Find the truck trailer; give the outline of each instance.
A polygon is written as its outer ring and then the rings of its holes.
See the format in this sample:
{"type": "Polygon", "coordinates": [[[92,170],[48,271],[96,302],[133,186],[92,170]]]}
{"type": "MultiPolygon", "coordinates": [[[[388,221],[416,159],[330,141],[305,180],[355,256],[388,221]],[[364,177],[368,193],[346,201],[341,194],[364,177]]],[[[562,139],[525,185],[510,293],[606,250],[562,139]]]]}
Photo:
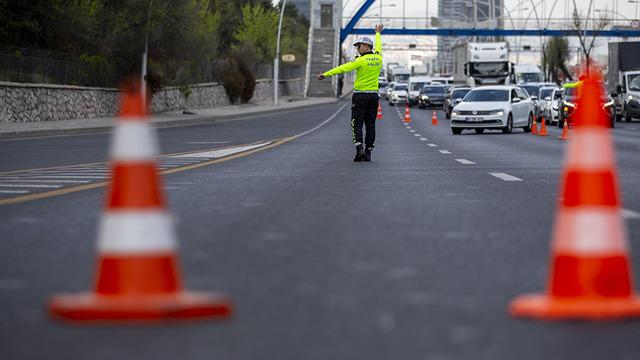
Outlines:
{"type": "Polygon", "coordinates": [[[506,42],[469,43],[462,43],[453,47],[453,54],[454,82],[459,83],[466,83],[472,87],[483,85],[509,84],[514,83],[513,64],[508,61],[508,47],[506,42]]]}
{"type": "Polygon", "coordinates": [[[616,121],[630,121],[634,118],[640,118],[640,42],[612,42],[608,44],[608,68],[607,83],[615,104],[616,121]]]}

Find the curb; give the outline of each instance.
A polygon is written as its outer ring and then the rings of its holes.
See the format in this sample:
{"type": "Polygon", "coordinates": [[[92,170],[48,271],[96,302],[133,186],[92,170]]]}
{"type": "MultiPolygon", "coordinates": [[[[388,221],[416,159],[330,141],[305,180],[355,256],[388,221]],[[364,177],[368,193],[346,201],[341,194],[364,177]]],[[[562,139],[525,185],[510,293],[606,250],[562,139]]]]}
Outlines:
{"type": "MultiPolygon", "coordinates": [[[[225,115],[216,115],[204,117],[191,118],[187,117],[179,119],[151,122],[151,125],[155,128],[166,128],[186,126],[191,126],[212,123],[219,121],[248,118],[273,113],[282,112],[335,103],[345,100],[341,98],[337,99],[333,98],[332,101],[312,104],[304,104],[297,106],[287,107],[289,108],[270,109],[245,113],[241,113],[225,115]]],[[[88,134],[97,134],[111,131],[114,125],[101,125],[99,126],[80,128],[58,129],[32,130],[8,132],[0,134],[0,140],[17,139],[24,139],[47,136],[75,135],[88,134]]]]}

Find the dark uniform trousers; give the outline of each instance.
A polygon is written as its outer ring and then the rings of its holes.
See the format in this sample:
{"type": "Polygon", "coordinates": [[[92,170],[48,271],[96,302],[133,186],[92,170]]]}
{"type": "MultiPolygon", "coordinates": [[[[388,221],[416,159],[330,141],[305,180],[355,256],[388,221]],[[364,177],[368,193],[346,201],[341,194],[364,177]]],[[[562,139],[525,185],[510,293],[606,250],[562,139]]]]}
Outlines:
{"type": "Polygon", "coordinates": [[[376,119],[379,97],[378,92],[364,93],[355,92],[352,97],[352,118],[351,123],[353,142],[356,146],[363,145],[363,125],[366,127],[366,133],[364,143],[366,149],[372,149],[375,145],[375,133],[376,119]]]}

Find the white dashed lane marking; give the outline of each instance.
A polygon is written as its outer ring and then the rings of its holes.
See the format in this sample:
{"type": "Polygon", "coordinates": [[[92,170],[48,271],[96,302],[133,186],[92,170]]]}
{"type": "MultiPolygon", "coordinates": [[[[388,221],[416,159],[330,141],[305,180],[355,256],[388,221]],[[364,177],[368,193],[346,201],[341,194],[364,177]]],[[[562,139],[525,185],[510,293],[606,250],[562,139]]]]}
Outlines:
{"type": "Polygon", "coordinates": [[[488,173],[491,175],[504,181],[512,182],[517,181],[523,181],[522,179],[508,174],[506,173],[488,173]]]}
{"type": "Polygon", "coordinates": [[[447,150],[439,150],[440,153],[445,154],[451,154],[451,152],[447,150]]]}
{"type": "Polygon", "coordinates": [[[423,137],[422,138],[421,136],[420,141],[428,141],[428,139],[423,137]]]}
{"type": "Polygon", "coordinates": [[[416,134],[418,133],[414,134],[414,136],[419,137],[422,135],[420,134],[416,134]]]}
{"type": "Polygon", "coordinates": [[[415,133],[415,130],[410,130],[411,133],[415,133]]]}
{"type": "Polygon", "coordinates": [[[465,159],[456,159],[454,160],[462,164],[467,165],[471,165],[476,164],[475,162],[465,159]]]}
{"type": "Polygon", "coordinates": [[[438,145],[431,143],[426,144],[430,147],[437,147],[438,145]]]}

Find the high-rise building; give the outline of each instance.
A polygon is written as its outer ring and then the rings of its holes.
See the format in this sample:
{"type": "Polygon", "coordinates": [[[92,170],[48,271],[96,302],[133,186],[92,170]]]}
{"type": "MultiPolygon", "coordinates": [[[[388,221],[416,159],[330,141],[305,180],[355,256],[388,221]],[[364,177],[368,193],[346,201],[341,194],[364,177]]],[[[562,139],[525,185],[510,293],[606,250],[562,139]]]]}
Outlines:
{"type": "MultiPolygon", "coordinates": [[[[473,28],[474,26],[478,28],[502,28],[504,21],[502,17],[504,0],[438,0],[438,16],[440,23],[439,28],[473,28]],[[474,18],[474,8],[476,13],[474,18]]],[[[438,39],[438,46],[437,65],[436,72],[443,74],[450,74],[453,72],[452,49],[454,45],[461,42],[470,40],[464,37],[452,37],[440,36],[438,39]]]]}

